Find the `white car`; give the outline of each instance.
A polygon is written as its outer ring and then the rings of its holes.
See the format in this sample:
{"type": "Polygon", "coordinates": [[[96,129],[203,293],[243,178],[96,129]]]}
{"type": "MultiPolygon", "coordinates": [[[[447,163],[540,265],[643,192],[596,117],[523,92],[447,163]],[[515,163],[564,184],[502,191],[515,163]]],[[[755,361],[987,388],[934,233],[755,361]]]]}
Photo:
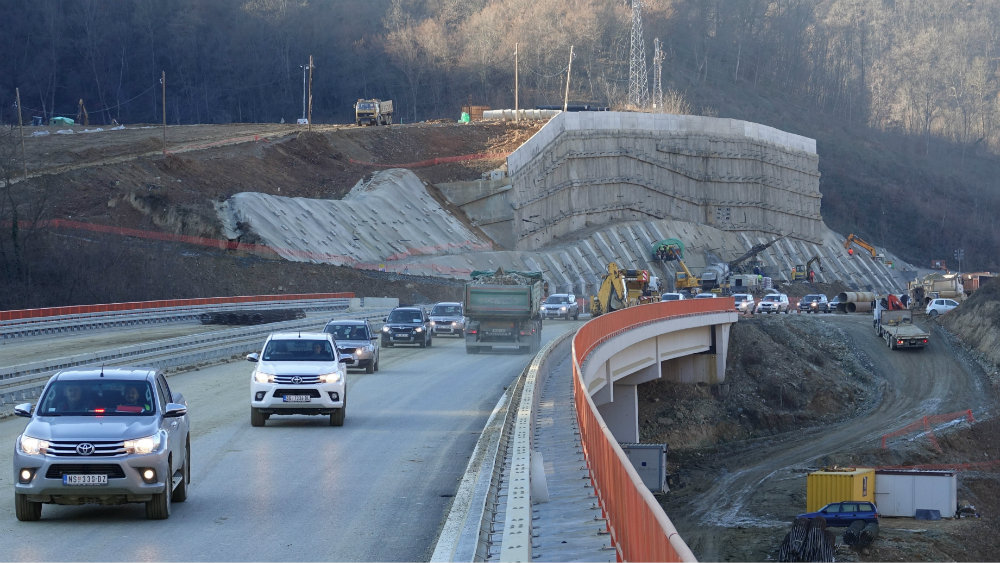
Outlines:
{"type": "Polygon", "coordinates": [[[926,314],[931,317],[935,317],[953,309],[959,305],[959,303],[953,299],[943,298],[938,298],[930,301],[926,308],[926,314]]]}
{"type": "Polygon", "coordinates": [[[788,313],[789,307],[789,302],[787,294],[779,293],[775,294],[766,294],[757,304],[755,313],[788,313]]]}
{"type": "Polygon", "coordinates": [[[684,300],[686,296],[682,293],[677,293],[670,292],[666,293],[661,293],[661,301],[665,301],[684,300]]]}
{"type": "Polygon", "coordinates": [[[733,294],[734,301],[736,310],[742,312],[754,312],[755,300],[752,294],[733,294]]]}
{"type": "Polygon", "coordinates": [[[251,378],[251,426],[263,426],[270,415],[329,415],[330,426],[343,426],[346,410],[346,364],[350,359],[339,355],[333,335],[323,332],[290,332],[286,333],[273,333],[266,339],[262,352],[247,355],[247,360],[257,364],[251,378]]]}
{"type": "Polygon", "coordinates": [[[712,298],[716,298],[717,296],[716,294],[709,292],[703,292],[705,293],[700,293],[694,296],[694,298],[699,299],[712,298]]]}

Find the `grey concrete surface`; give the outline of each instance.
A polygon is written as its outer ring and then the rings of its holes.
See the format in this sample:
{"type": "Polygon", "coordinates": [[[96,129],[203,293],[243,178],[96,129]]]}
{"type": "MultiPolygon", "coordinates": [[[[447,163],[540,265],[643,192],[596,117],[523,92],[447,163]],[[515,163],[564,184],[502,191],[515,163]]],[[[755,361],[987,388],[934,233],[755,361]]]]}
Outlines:
{"type": "Polygon", "coordinates": [[[358,184],[343,201],[289,198],[246,192],[220,204],[219,214],[226,225],[246,224],[283,258],[462,279],[476,269],[542,270],[552,291],[571,292],[585,298],[595,293],[612,261],[625,268],[647,269],[660,278],[662,290],[672,290],[677,264],[653,261],[651,243],[667,238],[678,238],[686,245],[685,262],[695,275],[714,262],[735,260],[757,244],[785,237],[759,255],[767,274],[779,283],[788,278],[792,267],[819,255],[823,268],[816,277],[819,282],[841,281],[855,291],[902,291],[916,269],[883,249],[884,261],[873,260],[856,249],[851,257],[843,246],[846,235],[829,230],[821,220],[818,163],[815,141],[762,125],[738,120],[659,114],[587,112],[559,114],[508,158],[506,177],[501,169],[482,181],[442,185],[440,192],[463,211],[459,217],[439,205],[412,171],[397,169],[383,171],[358,184]]]}

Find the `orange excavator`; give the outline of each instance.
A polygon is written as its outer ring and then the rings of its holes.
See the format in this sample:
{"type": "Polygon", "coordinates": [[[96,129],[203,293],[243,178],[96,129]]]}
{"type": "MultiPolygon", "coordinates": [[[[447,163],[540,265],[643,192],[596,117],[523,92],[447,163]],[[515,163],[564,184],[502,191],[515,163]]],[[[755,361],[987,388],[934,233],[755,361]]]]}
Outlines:
{"type": "Polygon", "coordinates": [[[859,237],[858,237],[852,233],[848,235],[848,236],[844,243],[844,247],[852,254],[852,244],[855,244],[869,252],[872,258],[873,259],[877,259],[877,252],[874,247],[859,237]]]}

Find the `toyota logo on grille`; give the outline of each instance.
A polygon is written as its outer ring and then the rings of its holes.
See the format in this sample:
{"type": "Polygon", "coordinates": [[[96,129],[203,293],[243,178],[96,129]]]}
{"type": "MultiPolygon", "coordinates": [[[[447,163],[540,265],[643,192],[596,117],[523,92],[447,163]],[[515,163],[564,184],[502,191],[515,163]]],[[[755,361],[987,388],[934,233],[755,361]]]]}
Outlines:
{"type": "Polygon", "coordinates": [[[90,443],[81,443],[76,446],[76,452],[80,455],[84,456],[88,456],[94,453],[95,449],[94,445],[90,443]]]}
{"type": "Polygon", "coordinates": [[[292,376],[291,382],[294,384],[301,384],[302,382],[302,377],[298,376],[294,376],[293,378],[292,376]]]}

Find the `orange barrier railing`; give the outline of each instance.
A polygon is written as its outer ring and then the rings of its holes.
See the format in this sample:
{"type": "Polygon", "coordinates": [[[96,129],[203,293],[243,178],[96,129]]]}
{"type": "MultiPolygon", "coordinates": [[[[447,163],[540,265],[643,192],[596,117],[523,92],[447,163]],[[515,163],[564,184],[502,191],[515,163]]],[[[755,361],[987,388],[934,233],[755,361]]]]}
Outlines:
{"type": "Polygon", "coordinates": [[[586,323],[576,334],[573,341],[574,396],[584,453],[591,475],[591,481],[600,503],[619,561],[695,561],[694,555],[683,541],[650,491],[643,483],[599,414],[591,398],[584,388],[580,368],[589,353],[596,347],[614,336],[638,327],[673,317],[734,311],[733,298],[663,302],[633,307],[603,315],[586,323]]]}
{"type": "Polygon", "coordinates": [[[69,315],[79,315],[97,313],[120,312],[124,313],[152,309],[174,307],[187,307],[222,304],[252,303],[282,301],[335,299],[342,298],[354,298],[354,292],[341,292],[339,293],[267,295],[181,299],[70,306],[0,311],[0,321],[6,321],[28,319],[41,319],[58,316],[69,315]]]}

